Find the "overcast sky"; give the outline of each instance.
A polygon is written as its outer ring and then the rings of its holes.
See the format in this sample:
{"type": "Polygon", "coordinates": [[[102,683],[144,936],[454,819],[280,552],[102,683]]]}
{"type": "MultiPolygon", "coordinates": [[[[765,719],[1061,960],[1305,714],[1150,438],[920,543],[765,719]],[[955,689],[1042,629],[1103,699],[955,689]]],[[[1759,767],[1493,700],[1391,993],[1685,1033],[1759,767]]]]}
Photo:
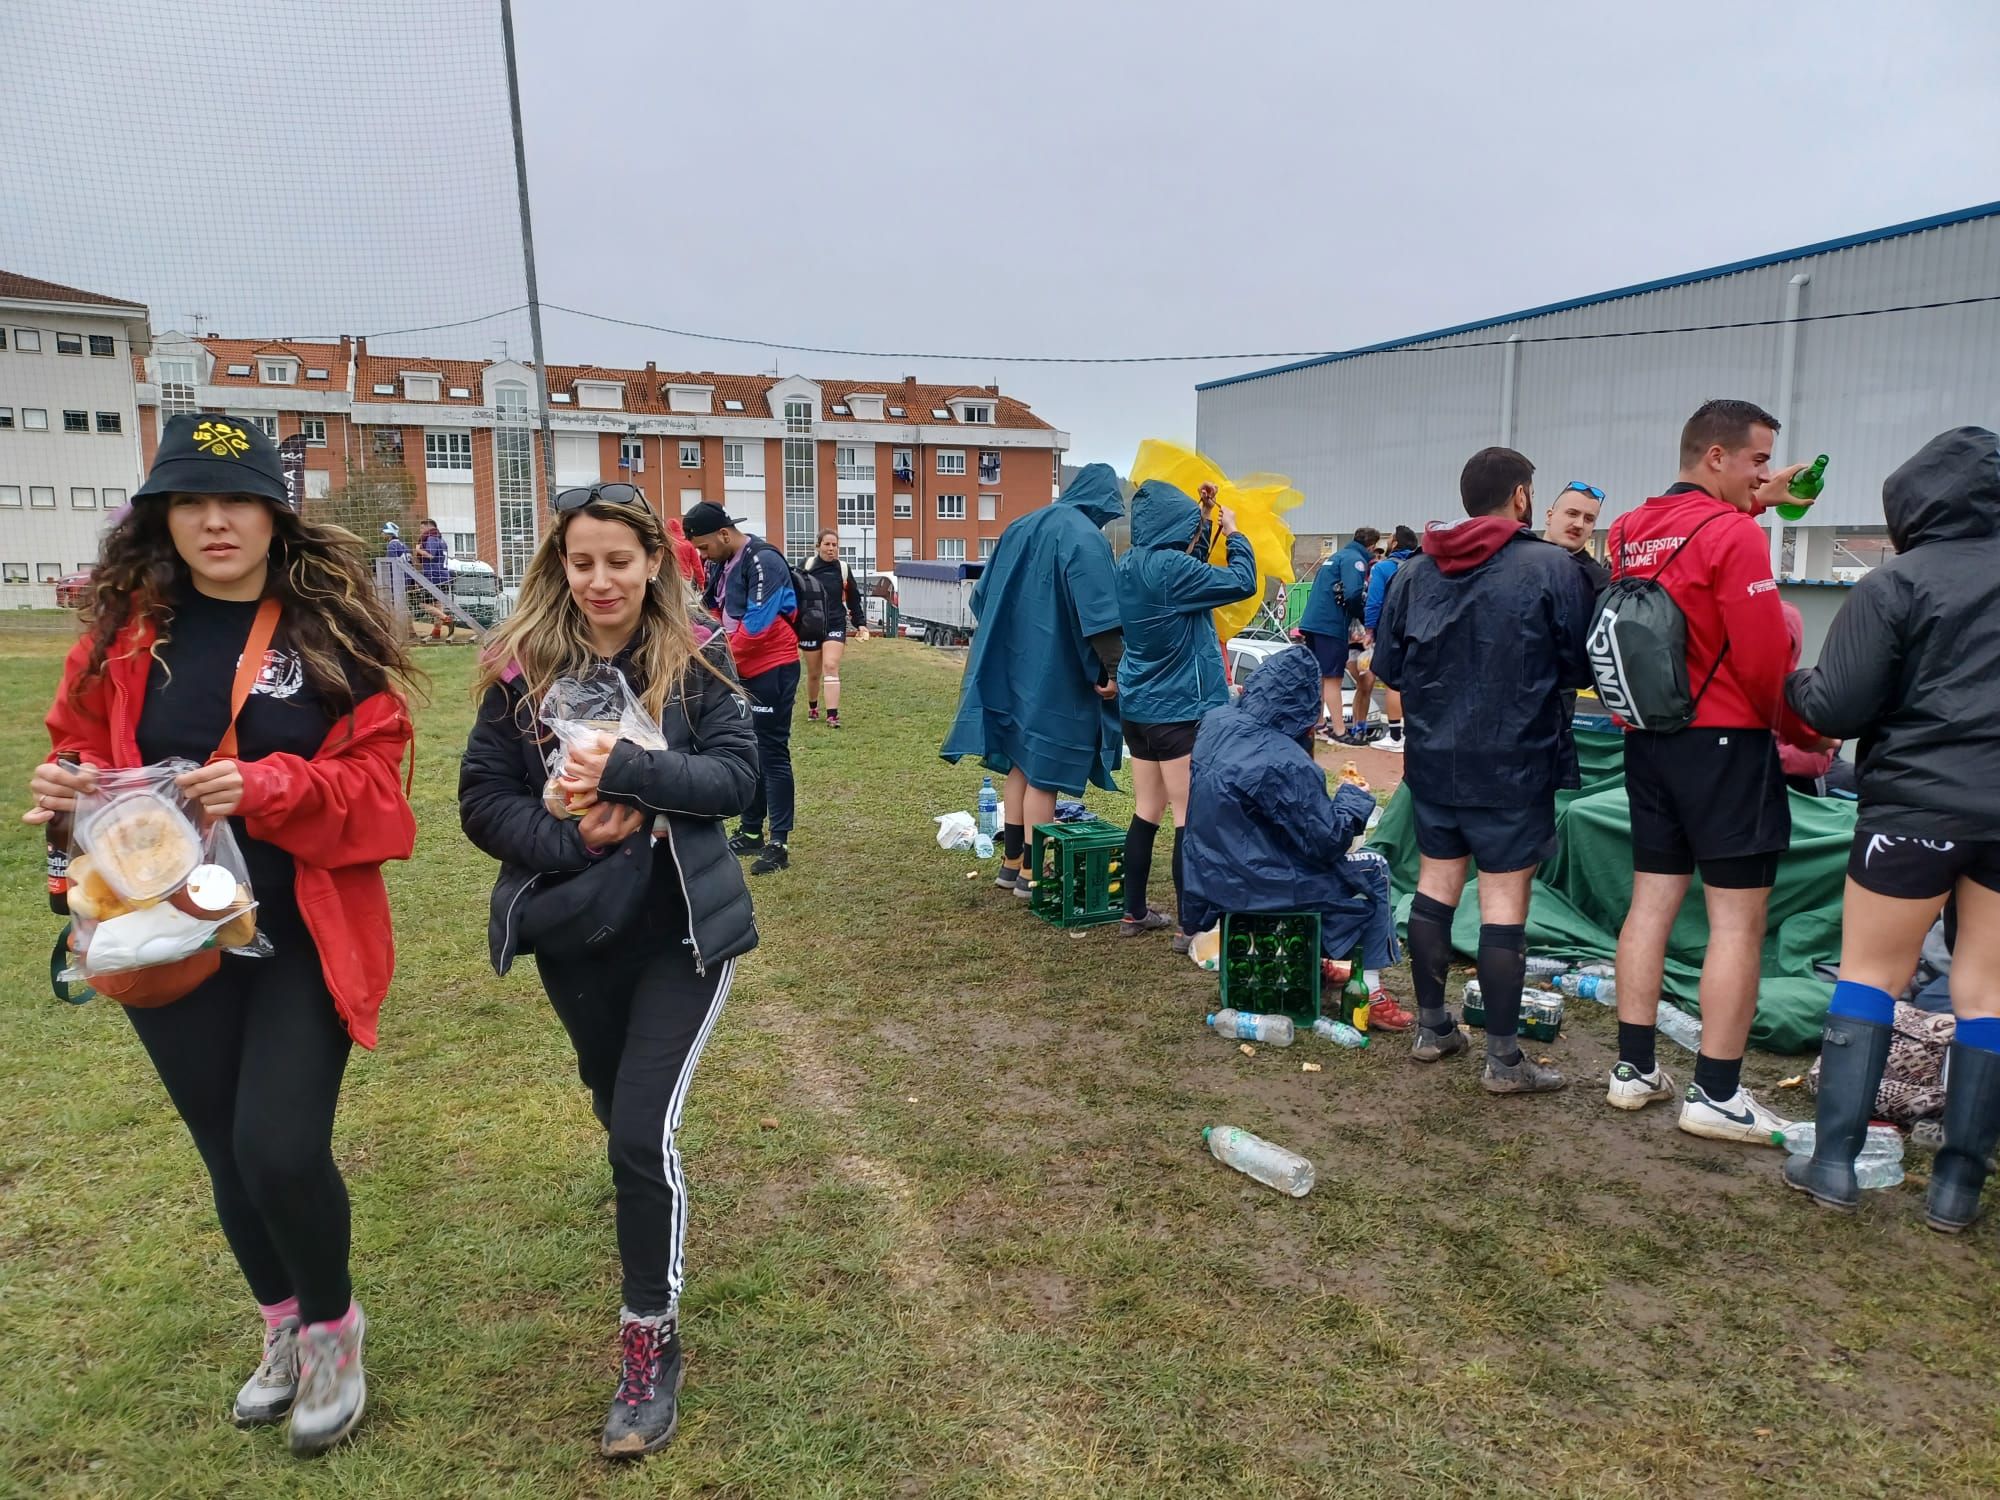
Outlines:
{"type": "MultiPolygon", "coordinates": [[[[2000,198],[2000,7],[1989,0],[1659,5],[1445,3],[1407,6],[1021,0],[977,7],[931,3],[696,5],[635,0],[517,0],[528,155],[543,300],[676,327],[854,348],[1012,355],[1291,351],[1350,347],[2000,198]]],[[[0,118],[0,266],[146,294],[163,325],[201,309],[225,332],[360,330],[467,317],[517,301],[503,104],[477,0],[348,0],[260,26],[257,1],[10,0],[0,11],[0,55],[59,54],[83,33],[118,76],[84,81],[60,55],[47,62],[69,82],[13,96],[0,118]],[[23,151],[67,168],[49,177],[14,172],[23,151]]],[[[1143,436],[1192,438],[1195,382],[1272,362],[1072,367],[779,353],[596,324],[551,311],[545,329],[554,360],[998,383],[1074,436],[1074,456],[1126,466],[1143,436]]],[[[484,355],[522,331],[514,320],[418,337],[433,352],[484,355]]]]}

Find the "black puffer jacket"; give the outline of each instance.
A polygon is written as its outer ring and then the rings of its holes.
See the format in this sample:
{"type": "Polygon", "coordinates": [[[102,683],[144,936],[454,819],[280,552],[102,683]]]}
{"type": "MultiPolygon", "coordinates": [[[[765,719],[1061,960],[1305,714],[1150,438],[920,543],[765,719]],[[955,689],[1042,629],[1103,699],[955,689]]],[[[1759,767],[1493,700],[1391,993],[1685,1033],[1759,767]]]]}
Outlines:
{"type": "Polygon", "coordinates": [[[1797,715],[1827,736],[1858,739],[1859,827],[1864,832],[1972,841],[2000,841],[2000,438],[1985,428],[1960,427],[1932,440],[1884,482],[1884,512],[1896,554],[1857,582],[1835,619],[1815,668],[1791,673],[1785,688],[1797,715]]]}
{"type": "MultiPolygon", "coordinates": [[[[737,857],[729,850],[723,820],[749,805],[760,770],[747,702],[729,681],[696,666],[668,700],[661,724],[670,749],[646,752],[623,740],[614,748],[599,786],[602,798],[666,814],[666,836],[655,848],[655,889],[673,891],[671,921],[682,924],[700,970],[748,951],[758,943],[750,895],[737,857]]],[[[462,761],[459,796],[462,827],[474,845],[503,863],[492,897],[489,940],[494,969],[504,975],[520,951],[519,918],[524,898],[544,876],[580,871],[592,862],[574,821],[556,819],[541,804],[552,740],[543,739],[518,678],[495,685],[482,703],[462,761]]],[[[614,663],[632,675],[626,656],[614,663]]]]}

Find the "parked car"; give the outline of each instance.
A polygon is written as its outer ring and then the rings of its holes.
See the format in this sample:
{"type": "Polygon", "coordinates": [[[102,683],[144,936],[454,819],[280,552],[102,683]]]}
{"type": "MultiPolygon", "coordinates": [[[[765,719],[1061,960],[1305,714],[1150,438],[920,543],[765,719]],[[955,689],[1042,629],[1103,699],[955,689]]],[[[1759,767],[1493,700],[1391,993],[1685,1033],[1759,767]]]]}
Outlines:
{"type": "Polygon", "coordinates": [[[480,561],[454,559],[449,562],[451,595],[455,604],[483,630],[491,628],[497,619],[505,618],[501,611],[499,578],[493,568],[480,561]]]}
{"type": "Polygon", "coordinates": [[[94,570],[87,568],[78,572],[59,578],[55,585],[55,597],[58,608],[81,608],[88,599],[94,570]]]}
{"type": "MultiPolygon", "coordinates": [[[[1294,644],[1290,639],[1246,632],[1231,639],[1225,650],[1232,700],[1239,696],[1249,679],[1263,663],[1294,644]]],[[[1343,673],[1342,703],[1343,719],[1351,722],[1355,687],[1351,669],[1343,673]]],[[[1386,722],[1378,693],[1371,702],[1370,722],[1386,722]]]]}

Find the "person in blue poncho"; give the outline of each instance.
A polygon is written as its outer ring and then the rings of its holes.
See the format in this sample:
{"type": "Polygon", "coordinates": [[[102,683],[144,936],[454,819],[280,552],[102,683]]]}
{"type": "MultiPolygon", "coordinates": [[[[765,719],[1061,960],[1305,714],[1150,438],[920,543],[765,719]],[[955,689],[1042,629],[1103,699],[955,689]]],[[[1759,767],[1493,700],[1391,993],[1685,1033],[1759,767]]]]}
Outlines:
{"type": "Polygon", "coordinates": [[[1380,970],[1399,961],[1387,863],[1377,853],[1350,851],[1377,806],[1370,794],[1344,782],[1329,798],[1324,774],[1310,751],[1321,709],[1319,664],[1312,650],[1301,645],[1279,653],[1253,672],[1237,703],[1212,710],[1201,719],[1192,757],[1189,825],[1182,834],[1182,917],[1196,930],[1206,930],[1228,913],[1313,911],[1320,914],[1322,953],[1343,958],[1360,944],[1371,997],[1370,1026],[1407,1030],[1411,1019],[1381,987],[1380,970]]]}
{"type": "MultiPolygon", "coordinates": [[[[1172,484],[1154,480],[1141,485],[1133,500],[1132,545],[1117,566],[1117,601],[1125,638],[1118,687],[1123,733],[1133,761],[1135,808],[1125,847],[1126,910],[1120,931],[1128,937],[1168,927],[1171,919],[1146,905],[1146,892],[1159,822],[1171,805],[1182,834],[1188,826],[1189,760],[1201,716],[1229,698],[1224,662],[1212,611],[1252,596],[1257,590],[1256,562],[1250,542],[1236,528],[1232,511],[1212,504],[1213,492],[1204,485],[1202,507],[1172,484]],[[1219,567],[1206,562],[1212,526],[1226,539],[1226,563],[1219,567]]],[[[1177,889],[1183,857],[1178,833],[1173,860],[1177,889]]],[[[1186,951],[1190,929],[1182,923],[1175,950],[1186,951]]]]}
{"type": "Polygon", "coordinates": [[[977,624],[963,678],[957,716],[939,754],[951,764],[968,755],[1004,778],[1003,861],[996,884],[1026,899],[1030,894],[1030,873],[1023,868],[1028,827],[1054,820],[1056,793],[1081,795],[1087,783],[1114,791],[1121,744],[1114,706],[1121,637],[1111,548],[1101,529],[1125,513],[1116,472],[1103,463],[1082,469],[1056,503],[1007,526],[970,597],[977,624]]]}

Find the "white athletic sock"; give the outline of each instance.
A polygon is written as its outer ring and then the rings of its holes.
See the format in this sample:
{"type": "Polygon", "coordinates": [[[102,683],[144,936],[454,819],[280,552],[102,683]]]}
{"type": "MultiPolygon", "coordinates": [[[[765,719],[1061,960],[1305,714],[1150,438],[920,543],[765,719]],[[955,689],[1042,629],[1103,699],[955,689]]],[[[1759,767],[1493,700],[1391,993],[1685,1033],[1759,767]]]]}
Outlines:
{"type": "Polygon", "coordinates": [[[1364,979],[1371,995],[1381,990],[1381,977],[1379,969],[1364,969],[1364,979]]]}

